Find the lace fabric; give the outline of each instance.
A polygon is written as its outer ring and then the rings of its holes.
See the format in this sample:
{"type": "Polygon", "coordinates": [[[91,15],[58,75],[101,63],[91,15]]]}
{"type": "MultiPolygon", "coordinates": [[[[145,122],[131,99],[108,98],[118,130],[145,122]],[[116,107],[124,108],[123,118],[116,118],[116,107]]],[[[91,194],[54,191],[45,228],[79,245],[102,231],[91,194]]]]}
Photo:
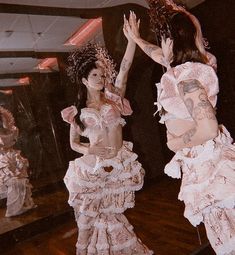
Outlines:
{"type": "Polygon", "coordinates": [[[7,217],[14,216],[18,215],[30,209],[36,207],[31,196],[33,194],[31,193],[32,185],[29,183],[27,171],[28,164],[28,160],[24,158],[20,155],[20,151],[12,149],[1,149],[0,158],[0,198],[7,198],[7,206],[6,215],[7,217]]]}
{"type": "Polygon", "coordinates": [[[69,204],[75,209],[75,217],[78,225],[79,233],[77,243],[77,254],[87,254],[91,255],[100,254],[117,255],[144,254],[153,254],[136,236],[133,230],[133,227],[122,213],[127,209],[134,207],[135,201],[135,191],[139,190],[143,187],[144,171],[141,165],[137,160],[137,155],[132,152],[132,143],[128,142],[124,142],[116,157],[109,159],[101,159],[92,155],[86,155],[79,158],[74,161],[71,161],[67,172],[64,178],[66,186],[69,191],[69,204]],[[112,172],[106,172],[104,168],[111,165],[112,172]],[[93,163],[95,158],[95,164],[93,163]]]}
{"type": "Polygon", "coordinates": [[[161,118],[160,123],[164,123],[166,120],[174,118],[178,119],[193,120],[184,102],[179,93],[177,85],[181,82],[187,80],[193,79],[198,80],[205,90],[208,96],[208,98],[213,107],[215,107],[217,100],[217,95],[219,91],[218,79],[214,70],[211,66],[199,63],[187,62],[183,64],[170,69],[162,76],[160,83],[156,84],[158,92],[158,96],[156,104],[158,108],[157,112],[161,113],[163,108],[167,113],[167,114],[161,118]]]}
{"type": "Polygon", "coordinates": [[[208,141],[204,144],[178,151],[165,168],[165,173],[174,178],[181,178],[181,170],[182,172],[182,182],[178,199],[185,202],[185,209],[184,216],[195,226],[204,221],[209,241],[217,254],[225,255],[232,251],[235,251],[235,179],[235,146],[229,133],[225,127],[221,125],[219,135],[214,139],[208,141]]]}

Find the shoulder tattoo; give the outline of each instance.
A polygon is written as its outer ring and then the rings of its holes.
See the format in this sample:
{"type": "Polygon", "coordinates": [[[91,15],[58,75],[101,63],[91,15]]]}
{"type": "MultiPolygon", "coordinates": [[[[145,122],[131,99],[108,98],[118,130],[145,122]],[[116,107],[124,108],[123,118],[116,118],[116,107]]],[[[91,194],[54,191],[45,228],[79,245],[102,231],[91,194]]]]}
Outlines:
{"type": "Polygon", "coordinates": [[[191,129],[184,134],[183,135],[182,137],[183,139],[184,144],[189,144],[187,143],[191,142],[191,139],[195,134],[197,130],[195,129],[197,128],[193,128],[191,129]]]}
{"type": "Polygon", "coordinates": [[[127,71],[127,70],[130,66],[130,62],[125,58],[124,57],[121,63],[121,67],[120,67],[122,71],[125,71],[123,72],[127,71]]]}
{"type": "Polygon", "coordinates": [[[193,114],[194,104],[193,100],[191,98],[187,98],[185,101],[185,104],[188,110],[191,115],[193,114]]]}
{"type": "Polygon", "coordinates": [[[179,87],[180,89],[183,94],[184,95],[188,93],[192,93],[200,89],[201,87],[202,89],[200,82],[196,80],[192,80],[194,79],[190,80],[182,81],[179,83],[179,87]]]}
{"type": "Polygon", "coordinates": [[[197,120],[207,119],[216,120],[215,113],[215,111],[209,101],[205,92],[201,92],[198,97],[199,101],[197,105],[195,106],[194,111],[194,118],[197,120]]]}

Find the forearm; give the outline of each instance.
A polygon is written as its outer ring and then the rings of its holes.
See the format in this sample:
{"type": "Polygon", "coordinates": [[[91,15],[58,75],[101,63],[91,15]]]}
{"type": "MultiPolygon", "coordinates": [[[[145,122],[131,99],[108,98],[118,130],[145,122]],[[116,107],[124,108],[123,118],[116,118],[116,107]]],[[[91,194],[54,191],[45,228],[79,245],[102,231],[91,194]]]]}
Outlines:
{"type": "Polygon", "coordinates": [[[128,41],[127,47],[121,63],[119,72],[116,79],[115,84],[115,86],[119,88],[120,90],[121,95],[124,96],[126,88],[127,79],[130,68],[133,61],[134,56],[136,47],[136,43],[133,41],[128,41]]]}
{"type": "Polygon", "coordinates": [[[130,40],[129,40],[127,45],[126,50],[121,63],[120,69],[125,72],[129,70],[131,65],[133,61],[135,51],[136,47],[136,43],[134,41],[130,40]]]}
{"type": "Polygon", "coordinates": [[[208,129],[195,127],[189,130],[182,135],[178,137],[175,137],[169,140],[168,140],[167,144],[170,150],[175,151],[175,152],[181,149],[186,148],[190,148],[194,146],[200,145],[211,139],[215,138],[217,135],[218,130],[218,126],[214,124],[214,128],[210,129],[211,130],[208,129]]]}
{"type": "Polygon", "coordinates": [[[81,143],[80,140],[80,136],[77,132],[75,128],[74,128],[72,124],[70,127],[70,145],[73,150],[77,152],[85,155],[88,154],[89,150],[89,145],[91,144],[87,143],[81,143]]]}
{"type": "Polygon", "coordinates": [[[150,43],[146,41],[139,37],[134,38],[134,40],[139,47],[151,58],[156,62],[160,64],[163,64],[164,60],[163,57],[163,53],[161,47],[158,46],[150,43]]]}

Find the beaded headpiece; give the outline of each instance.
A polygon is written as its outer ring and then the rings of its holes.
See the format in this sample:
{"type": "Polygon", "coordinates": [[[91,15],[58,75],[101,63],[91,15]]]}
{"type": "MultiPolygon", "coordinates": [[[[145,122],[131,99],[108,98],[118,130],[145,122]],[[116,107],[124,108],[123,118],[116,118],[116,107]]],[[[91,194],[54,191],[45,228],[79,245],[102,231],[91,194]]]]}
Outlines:
{"type": "Polygon", "coordinates": [[[208,48],[208,42],[203,38],[200,24],[197,18],[189,12],[182,6],[178,5],[172,0],[148,0],[150,8],[149,12],[151,25],[153,30],[159,38],[160,37],[171,37],[170,28],[170,27],[171,22],[170,21],[174,15],[181,12],[188,16],[188,17],[192,22],[194,25],[196,29],[196,33],[195,42],[198,48],[203,55],[205,55],[205,48],[208,48]]]}
{"type": "Polygon", "coordinates": [[[66,70],[68,75],[73,83],[78,82],[78,79],[80,79],[83,77],[86,67],[90,64],[96,63],[97,65],[98,66],[102,68],[104,73],[105,79],[105,85],[109,83],[113,83],[114,80],[117,74],[115,70],[115,65],[113,61],[105,48],[100,46],[96,44],[88,43],[88,44],[74,51],[68,58],[68,63],[69,65],[66,70]]]}

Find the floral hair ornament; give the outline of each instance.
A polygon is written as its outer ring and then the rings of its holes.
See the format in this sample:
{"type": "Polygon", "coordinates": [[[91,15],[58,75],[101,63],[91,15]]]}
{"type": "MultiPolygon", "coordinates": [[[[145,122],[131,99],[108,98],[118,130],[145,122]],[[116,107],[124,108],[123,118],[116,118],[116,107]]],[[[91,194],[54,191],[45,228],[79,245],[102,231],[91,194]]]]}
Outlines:
{"type": "Polygon", "coordinates": [[[0,134],[0,149],[3,145],[3,147],[10,147],[14,145],[17,139],[18,135],[18,129],[15,125],[15,121],[13,116],[11,112],[4,108],[5,107],[0,106],[0,114],[2,125],[3,130],[7,131],[0,134]]]}
{"type": "Polygon", "coordinates": [[[205,56],[206,56],[206,52],[205,48],[208,48],[208,42],[203,38],[200,23],[196,17],[189,12],[182,6],[178,5],[172,0],[148,0],[150,8],[149,12],[151,25],[154,31],[158,37],[165,37],[163,38],[171,37],[170,26],[170,21],[174,15],[181,12],[187,15],[194,25],[196,29],[196,34],[195,41],[196,45],[201,53],[205,56]]]}
{"type": "Polygon", "coordinates": [[[113,83],[117,73],[115,70],[115,65],[113,61],[109,55],[106,49],[97,44],[91,43],[89,43],[84,46],[72,52],[68,58],[68,63],[69,65],[66,70],[71,82],[76,83],[78,83],[78,80],[82,78],[86,69],[87,66],[95,63],[96,64],[103,69],[105,78],[105,85],[110,84],[108,83],[113,83]]]}
{"type": "Polygon", "coordinates": [[[95,47],[97,52],[96,56],[98,61],[97,62],[98,65],[103,69],[105,78],[105,85],[112,84],[113,84],[117,75],[117,73],[115,69],[116,66],[113,60],[110,56],[105,48],[100,46],[96,44],[95,47]]]}
{"type": "Polygon", "coordinates": [[[0,108],[0,114],[2,121],[3,128],[10,130],[14,130],[16,128],[15,125],[15,121],[13,116],[11,112],[3,107],[1,105],[0,108]]]}

